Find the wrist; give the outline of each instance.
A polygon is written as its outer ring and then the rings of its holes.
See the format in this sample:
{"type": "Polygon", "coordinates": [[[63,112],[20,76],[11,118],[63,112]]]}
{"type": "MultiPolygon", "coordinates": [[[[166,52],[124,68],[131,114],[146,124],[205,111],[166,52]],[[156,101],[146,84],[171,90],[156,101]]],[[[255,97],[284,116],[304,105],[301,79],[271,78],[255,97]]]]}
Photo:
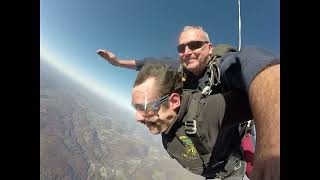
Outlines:
{"type": "Polygon", "coordinates": [[[120,60],[116,57],[114,57],[113,65],[116,66],[121,66],[121,64],[120,60]]]}

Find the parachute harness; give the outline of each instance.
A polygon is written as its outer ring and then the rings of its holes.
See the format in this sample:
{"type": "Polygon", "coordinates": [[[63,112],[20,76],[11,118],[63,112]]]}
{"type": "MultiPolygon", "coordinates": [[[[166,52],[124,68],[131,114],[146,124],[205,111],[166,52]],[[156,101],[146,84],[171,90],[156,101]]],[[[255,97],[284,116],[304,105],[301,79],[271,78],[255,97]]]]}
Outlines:
{"type": "Polygon", "coordinates": [[[203,96],[205,96],[209,95],[212,91],[212,86],[217,86],[219,85],[221,81],[220,80],[220,71],[216,61],[217,56],[214,56],[210,61],[207,66],[207,68],[209,71],[209,84],[206,86],[204,88],[201,93],[202,93],[203,96]]]}

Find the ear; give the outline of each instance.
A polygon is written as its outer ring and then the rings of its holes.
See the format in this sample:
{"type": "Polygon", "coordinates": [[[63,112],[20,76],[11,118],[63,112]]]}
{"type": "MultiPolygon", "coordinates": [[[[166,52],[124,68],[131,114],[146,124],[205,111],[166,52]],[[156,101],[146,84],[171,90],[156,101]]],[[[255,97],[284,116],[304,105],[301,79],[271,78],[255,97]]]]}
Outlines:
{"type": "Polygon", "coordinates": [[[169,108],[174,110],[175,109],[181,106],[180,105],[181,100],[180,95],[176,93],[172,93],[169,98],[169,108]]]}
{"type": "Polygon", "coordinates": [[[209,49],[209,53],[211,56],[214,50],[214,48],[213,44],[209,43],[208,44],[209,49]]]}

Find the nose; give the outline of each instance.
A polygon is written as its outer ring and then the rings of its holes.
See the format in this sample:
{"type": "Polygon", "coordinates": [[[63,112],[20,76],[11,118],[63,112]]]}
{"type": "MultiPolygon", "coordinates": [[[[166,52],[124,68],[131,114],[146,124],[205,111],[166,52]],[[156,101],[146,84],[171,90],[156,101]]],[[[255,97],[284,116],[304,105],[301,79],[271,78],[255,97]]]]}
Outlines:
{"type": "Polygon", "coordinates": [[[188,46],[185,46],[185,49],[183,53],[184,56],[188,55],[192,53],[192,49],[191,51],[188,46]]]}
{"type": "Polygon", "coordinates": [[[137,122],[141,122],[145,120],[145,119],[140,113],[136,111],[136,120],[137,122]]]}

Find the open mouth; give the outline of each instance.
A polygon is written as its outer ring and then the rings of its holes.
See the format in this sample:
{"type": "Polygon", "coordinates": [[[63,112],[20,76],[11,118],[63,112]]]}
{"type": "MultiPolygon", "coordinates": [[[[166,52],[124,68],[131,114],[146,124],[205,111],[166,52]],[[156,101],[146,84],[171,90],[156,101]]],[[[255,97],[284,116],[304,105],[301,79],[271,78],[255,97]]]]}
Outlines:
{"type": "Polygon", "coordinates": [[[151,122],[147,121],[146,120],[145,125],[149,127],[149,126],[153,126],[157,124],[155,122],[151,122]]]}

